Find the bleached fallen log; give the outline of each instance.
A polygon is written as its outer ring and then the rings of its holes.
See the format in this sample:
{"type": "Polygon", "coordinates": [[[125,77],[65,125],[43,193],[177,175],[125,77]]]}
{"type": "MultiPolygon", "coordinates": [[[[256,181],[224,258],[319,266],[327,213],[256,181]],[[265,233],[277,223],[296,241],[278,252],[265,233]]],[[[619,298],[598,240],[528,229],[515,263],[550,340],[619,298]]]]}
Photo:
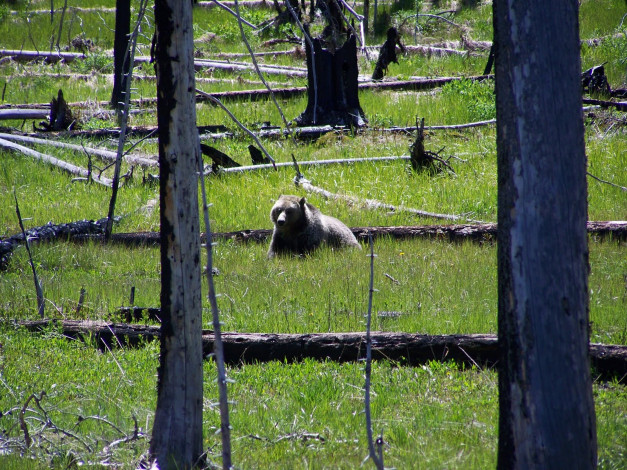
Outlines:
{"type": "MultiPolygon", "coordinates": [[[[336,159],[332,159],[316,160],[299,162],[298,166],[314,166],[334,164],[349,164],[365,162],[376,162],[400,160],[408,160],[410,156],[386,156],[382,157],[368,157],[358,158],[336,159]]],[[[221,168],[219,173],[236,173],[268,169],[274,169],[274,164],[260,164],[258,165],[253,165],[228,168],[221,168]]],[[[289,162],[276,163],[276,167],[293,167],[293,163],[289,162]]]]}
{"type": "MultiPolygon", "coordinates": [[[[335,128],[331,126],[313,126],[309,127],[302,127],[293,129],[294,135],[302,137],[318,137],[329,132],[344,133],[352,132],[351,128],[335,128]]],[[[440,125],[424,126],[423,130],[455,130],[492,125],[496,123],[496,119],[468,123],[449,125],[440,125]]],[[[417,131],[417,126],[408,126],[406,127],[374,128],[362,129],[361,132],[402,133],[413,133],[417,131]]],[[[261,129],[258,133],[259,137],[264,137],[268,138],[275,137],[284,137],[290,134],[285,129],[279,128],[272,128],[270,129],[261,129]]],[[[402,158],[400,157],[392,157],[395,158],[402,158]]]]}
{"type": "MultiPolygon", "coordinates": [[[[274,4],[270,1],[262,0],[246,0],[238,2],[240,8],[274,8],[274,4]]],[[[198,7],[207,8],[214,8],[219,6],[215,2],[211,1],[200,1],[196,3],[198,7]]],[[[235,1],[221,1],[222,4],[230,7],[235,8],[235,1]]]]}
{"type": "MultiPolygon", "coordinates": [[[[10,57],[14,60],[19,61],[27,61],[43,60],[50,63],[55,63],[61,61],[69,63],[75,60],[84,59],[89,55],[84,53],[54,51],[50,52],[40,51],[12,50],[0,50],[0,57],[10,57]]],[[[206,68],[236,71],[241,71],[254,70],[253,64],[245,63],[235,63],[226,61],[195,59],[194,63],[197,70],[206,68]]],[[[264,73],[271,74],[299,77],[306,77],[307,73],[306,69],[300,68],[281,66],[263,65],[259,67],[264,73]]],[[[145,63],[149,63],[152,59],[148,56],[134,56],[134,63],[135,66],[145,63]]],[[[106,51],[105,54],[112,57],[112,51],[106,51]]]]}
{"type": "MultiPolygon", "coordinates": [[[[90,13],[94,12],[102,14],[103,13],[114,13],[116,8],[95,7],[91,8],[68,6],[67,9],[68,12],[86,13],[90,13]]],[[[51,15],[51,9],[40,9],[38,10],[29,10],[26,12],[29,16],[32,15],[44,15],[42,14],[51,15]]],[[[13,16],[24,15],[25,12],[21,11],[12,10],[8,13],[13,16]]],[[[59,8],[52,10],[55,13],[61,13],[65,8],[59,8]]]]}
{"type": "Polygon", "coordinates": [[[44,119],[48,118],[49,111],[45,109],[0,109],[0,120],[15,120],[38,119],[44,119]]]}
{"type": "MultiPolygon", "coordinates": [[[[221,61],[201,59],[195,59],[194,63],[196,69],[208,68],[232,71],[252,71],[256,69],[253,64],[245,63],[237,63],[225,61],[221,61]]],[[[264,73],[270,74],[283,75],[290,77],[307,77],[307,70],[303,68],[288,67],[282,66],[259,65],[259,69],[264,73]]]]}
{"type": "Polygon", "coordinates": [[[18,50],[0,50],[0,57],[10,57],[14,60],[19,61],[26,61],[43,60],[54,63],[61,61],[70,62],[74,60],[87,58],[85,53],[53,51],[51,52],[40,51],[18,50]]]}
{"type": "MultiPolygon", "coordinates": [[[[479,121],[468,123],[459,124],[451,125],[444,125],[424,126],[423,130],[453,130],[485,126],[497,123],[495,118],[490,120],[479,121]]],[[[407,127],[395,127],[380,129],[381,132],[415,132],[418,128],[415,126],[409,126],[407,127]]]]}
{"type": "Polygon", "coordinates": [[[103,185],[108,186],[112,186],[112,181],[108,178],[101,176],[99,177],[90,172],[86,169],[56,158],[56,157],[38,152],[29,148],[4,139],[0,139],[0,147],[19,152],[23,154],[45,162],[61,169],[71,174],[91,179],[96,182],[103,185]]]}
{"type": "Polygon", "coordinates": [[[301,187],[307,191],[318,194],[327,199],[343,200],[355,205],[363,206],[369,209],[384,209],[393,212],[405,212],[425,217],[448,220],[473,222],[474,223],[483,223],[483,222],[459,215],[435,213],[407,207],[401,205],[396,206],[371,199],[361,199],[356,197],[340,194],[332,193],[322,188],[313,185],[301,175],[298,175],[294,181],[296,185],[301,187]]]}
{"type": "MultiPolygon", "coordinates": [[[[421,55],[429,57],[432,56],[441,57],[454,55],[464,57],[468,56],[469,52],[465,50],[443,47],[415,45],[404,46],[406,50],[405,55],[421,55]]],[[[370,46],[366,47],[368,53],[368,56],[375,60],[378,56],[380,46],[370,46]]],[[[361,52],[364,49],[360,49],[361,52]]]]}
{"type": "MultiPolygon", "coordinates": [[[[0,139],[27,143],[47,145],[74,150],[78,152],[83,152],[87,154],[97,156],[106,161],[115,161],[118,153],[104,149],[100,149],[62,142],[49,139],[44,139],[26,136],[3,133],[0,133],[0,139]]],[[[137,155],[130,154],[124,156],[124,160],[129,164],[134,165],[139,165],[145,167],[155,167],[158,165],[157,161],[142,157],[137,155]]]]}

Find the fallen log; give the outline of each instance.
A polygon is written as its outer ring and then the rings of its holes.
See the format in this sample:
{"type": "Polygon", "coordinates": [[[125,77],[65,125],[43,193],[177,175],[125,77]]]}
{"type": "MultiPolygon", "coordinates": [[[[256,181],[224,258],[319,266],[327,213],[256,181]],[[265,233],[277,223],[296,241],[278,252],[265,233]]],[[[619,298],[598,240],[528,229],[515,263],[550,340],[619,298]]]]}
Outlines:
{"type": "Polygon", "coordinates": [[[24,62],[28,62],[38,60],[42,60],[48,63],[55,63],[61,61],[68,63],[78,59],[84,59],[88,56],[84,53],[74,52],[68,52],[54,51],[50,52],[40,51],[14,50],[2,49],[0,52],[0,57],[10,57],[12,60],[24,62]]]}
{"type": "MultiPolygon", "coordinates": [[[[15,50],[5,50],[0,50],[0,57],[9,57],[13,60],[21,62],[43,61],[47,63],[55,63],[61,61],[68,63],[77,60],[84,59],[89,55],[81,52],[67,52],[55,51],[51,52],[39,51],[15,50]]],[[[207,69],[217,69],[229,71],[254,71],[256,67],[251,63],[236,63],[225,61],[198,59],[194,59],[194,66],[196,70],[207,69]]],[[[294,77],[305,77],[307,74],[306,70],[292,67],[265,65],[261,65],[260,68],[264,73],[278,75],[282,75],[294,77]]],[[[134,56],[134,66],[152,62],[150,56],[134,56]]],[[[106,51],[105,55],[113,57],[112,51],[106,51]]]]}
{"type": "Polygon", "coordinates": [[[471,219],[462,215],[444,214],[431,212],[400,205],[396,206],[371,199],[364,199],[343,194],[332,193],[323,188],[312,185],[309,181],[305,179],[296,167],[297,175],[294,180],[296,186],[301,187],[307,191],[320,195],[326,199],[344,200],[350,205],[355,205],[371,209],[383,209],[390,212],[405,212],[414,215],[433,218],[457,221],[461,221],[481,223],[481,221],[471,219]]]}
{"type": "MultiPolygon", "coordinates": [[[[403,226],[353,227],[352,231],[359,240],[367,241],[370,233],[374,238],[388,237],[398,240],[416,238],[426,238],[454,242],[461,241],[496,242],[498,229],[496,222],[482,224],[463,224],[403,226]]],[[[103,242],[104,225],[106,218],[96,221],[86,220],[57,225],[50,223],[44,226],[32,228],[25,232],[32,242],[52,241],[61,239],[78,242],[94,241],[103,242]]],[[[627,240],[627,221],[589,221],[587,225],[588,234],[602,239],[610,237],[614,240],[627,240]]],[[[109,242],[130,246],[158,246],[160,242],[160,232],[136,232],[132,233],[113,233],[109,242]]],[[[215,240],[232,240],[240,242],[266,242],[272,234],[272,229],[248,229],[228,232],[214,232],[211,237],[215,240]]],[[[21,233],[0,240],[0,260],[3,253],[13,250],[15,246],[25,242],[21,233]],[[10,243],[11,249],[7,249],[10,243]]],[[[205,242],[205,235],[201,233],[201,242],[205,242]]]]}
{"type": "MultiPolygon", "coordinates": [[[[359,89],[364,90],[370,89],[402,91],[415,91],[426,90],[440,87],[450,82],[465,79],[479,81],[493,78],[492,74],[466,77],[448,77],[432,78],[416,77],[409,80],[401,80],[365,81],[358,84],[359,89]]],[[[270,98],[270,91],[265,87],[264,89],[244,90],[210,93],[221,101],[253,101],[270,98]]],[[[307,92],[307,87],[297,87],[275,88],[271,91],[275,96],[285,99],[299,96],[307,92]]],[[[7,105],[0,105],[0,109],[17,109],[22,108],[49,109],[50,103],[39,103],[24,105],[15,104],[7,105]]],[[[157,98],[142,98],[129,101],[132,106],[154,106],[157,98]]],[[[72,108],[77,107],[94,106],[94,102],[86,103],[77,102],[68,104],[72,108]]],[[[211,103],[210,99],[197,93],[196,101],[211,103]]],[[[102,101],[95,104],[101,108],[109,108],[109,102],[102,101]]]]}
{"type": "Polygon", "coordinates": [[[52,156],[35,151],[31,149],[9,141],[8,140],[0,139],[0,147],[19,152],[23,154],[48,163],[71,174],[86,178],[90,178],[97,183],[107,186],[111,186],[112,182],[110,179],[102,176],[95,176],[86,169],[64,161],[52,156]]]}
{"type": "MultiPolygon", "coordinates": [[[[238,3],[240,8],[275,8],[271,2],[264,0],[244,0],[239,2],[238,3]]],[[[218,6],[215,2],[211,1],[200,1],[195,4],[199,7],[208,8],[214,8],[218,6]]],[[[222,4],[230,7],[235,8],[235,1],[221,1],[222,4]]]]}
{"type": "MultiPolygon", "coordinates": [[[[194,59],[194,66],[196,70],[207,69],[216,69],[236,72],[239,71],[255,71],[256,69],[252,63],[238,63],[226,61],[221,61],[201,59],[194,59]]],[[[307,77],[307,72],[305,69],[292,67],[264,65],[259,65],[259,69],[262,73],[277,75],[284,75],[288,77],[307,77]]]]}
{"type": "MultiPolygon", "coordinates": [[[[222,333],[226,363],[235,366],[245,363],[254,363],[274,361],[288,362],[298,362],[309,358],[323,361],[352,362],[361,360],[365,357],[366,343],[366,334],[362,332],[302,334],[234,333],[222,333]]],[[[373,332],[371,336],[373,345],[372,354],[373,359],[394,361],[404,366],[416,366],[432,361],[454,361],[465,366],[494,367],[500,361],[497,335],[485,334],[428,335],[401,333],[373,332]]],[[[114,323],[98,321],[52,320],[18,321],[16,325],[32,332],[39,332],[56,326],[64,337],[82,339],[86,337],[94,339],[102,349],[115,347],[116,345],[137,346],[160,337],[160,326],[114,323]]],[[[596,378],[624,382],[627,378],[627,346],[598,344],[594,343],[589,348],[592,367],[596,378]]],[[[214,334],[209,330],[202,330],[203,356],[210,357],[213,351],[214,334]]]]}
{"type": "Polygon", "coordinates": [[[588,104],[601,106],[603,108],[613,107],[620,111],[627,112],[627,102],[618,102],[602,100],[585,98],[582,100],[584,104],[588,104]]]}
{"type": "Polygon", "coordinates": [[[39,119],[46,119],[49,115],[49,111],[46,109],[0,109],[0,120],[16,120],[39,119]]]}
{"type": "MultiPolygon", "coordinates": [[[[104,160],[111,161],[115,161],[117,157],[117,153],[113,151],[82,146],[58,141],[50,139],[44,139],[15,134],[0,133],[0,139],[35,144],[49,145],[56,147],[69,149],[88,154],[97,156],[104,160]]],[[[135,165],[139,165],[145,167],[156,167],[158,163],[154,160],[131,154],[128,154],[123,157],[128,164],[135,165]]]]}
{"type": "MultiPolygon", "coordinates": [[[[68,12],[85,13],[89,13],[93,12],[101,14],[104,13],[114,13],[116,8],[96,7],[92,8],[88,8],[72,6],[68,6],[67,9],[68,12]]],[[[27,10],[28,16],[33,15],[49,15],[52,13],[59,13],[64,12],[65,8],[38,10],[27,10]]],[[[23,15],[26,13],[23,11],[18,11],[12,10],[8,13],[13,16],[23,15]]]]}
{"type": "MultiPolygon", "coordinates": [[[[74,236],[80,235],[97,234],[104,234],[107,218],[96,221],[84,220],[62,224],[55,224],[49,223],[43,226],[35,227],[25,230],[25,234],[31,243],[64,239],[70,239],[74,236]]],[[[1,240],[0,241],[0,271],[6,268],[11,255],[14,249],[18,246],[25,243],[24,234],[20,233],[1,240]]]]}
{"type": "MultiPolygon", "coordinates": [[[[483,224],[456,224],[444,225],[359,227],[350,228],[358,239],[366,242],[370,233],[375,238],[388,237],[398,240],[416,238],[424,238],[455,242],[468,240],[478,242],[496,242],[498,229],[496,222],[483,224]]],[[[627,221],[608,221],[596,222],[592,221],[587,224],[588,233],[600,239],[609,238],[622,241],[627,240],[627,221]]],[[[272,229],[249,229],[229,232],[214,232],[211,237],[215,240],[232,240],[240,242],[266,242],[272,234],[272,229]]],[[[133,233],[113,233],[110,242],[122,244],[126,246],[156,246],[160,244],[160,232],[137,232],[133,233]]],[[[91,240],[101,241],[101,237],[96,234],[76,234],[69,238],[74,241],[81,242],[91,240]]],[[[205,235],[201,233],[201,242],[205,242],[205,235]]]]}

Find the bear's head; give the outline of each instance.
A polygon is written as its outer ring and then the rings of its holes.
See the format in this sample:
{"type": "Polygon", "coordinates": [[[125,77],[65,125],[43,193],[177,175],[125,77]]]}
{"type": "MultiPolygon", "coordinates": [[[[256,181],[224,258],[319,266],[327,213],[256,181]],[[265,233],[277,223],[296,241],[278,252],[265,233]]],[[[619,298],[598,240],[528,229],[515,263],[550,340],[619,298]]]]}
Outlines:
{"type": "Polygon", "coordinates": [[[306,203],[306,199],[302,197],[287,195],[281,195],[273,207],[270,215],[271,219],[277,230],[281,232],[296,232],[302,230],[306,224],[307,219],[306,212],[307,208],[306,203]]]}

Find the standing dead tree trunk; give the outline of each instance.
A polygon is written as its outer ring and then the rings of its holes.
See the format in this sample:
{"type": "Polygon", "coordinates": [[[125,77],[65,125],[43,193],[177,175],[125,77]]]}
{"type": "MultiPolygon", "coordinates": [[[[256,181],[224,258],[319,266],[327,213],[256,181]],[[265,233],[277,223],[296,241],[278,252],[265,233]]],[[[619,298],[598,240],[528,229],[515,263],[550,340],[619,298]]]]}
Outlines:
{"type": "Polygon", "coordinates": [[[202,456],[203,354],[202,350],[201,271],[198,194],[198,164],[200,149],[196,121],[193,54],[192,5],[190,1],[156,0],[155,5],[156,37],[155,46],[155,67],[157,79],[157,115],[159,134],[161,252],[161,306],[162,312],[160,363],[158,373],[157,404],[150,448],[151,458],[161,470],[193,467],[198,464],[202,456]]]}
{"type": "MultiPolygon", "coordinates": [[[[306,109],[296,120],[297,126],[319,125],[323,124],[353,127],[362,127],[368,122],[359,102],[358,91],[358,75],[356,37],[343,26],[344,20],[338,3],[330,0],[326,2],[319,2],[328,24],[324,30],[321,38],[313,38],[305,42],[308,77],[308,101],[306,109]]],[[[309,37],[309,30],[305,26],[305,34],[309,37]]]]}
{"type": "Polygon", "coordinates": [[[494,2],[494,11],[497,120],[498,192],[498,284],[499,302],[498,322],[501,363],[499,378],[499,425],[498,468],[507,470],[548,468],[591,469],[596,467],[596,429],[588,347],[588,254],[586,228],[587,211],[586,163],[582,114],[577,1],[556,2],[503,0],[494,2]]]}
{"type": "Polygon", "coordinates": [[[400,39],[400,35],[395,27],[390,27],[387,32],[387,39],[381,47],[379,52],[379,56],[372,76],[372,80],[382,80],[390,63],[398,63],[396,52],[396,46],[398,45],[402,52],[405,53],[405,48],[400,39]]]}
{"type": "Polygon", "coordinates": [[[122,109],[124,100],[124,94],[127,87],[126,83],[130,67],[130,58],[128,52],[130,28],[130,0],[116,0],[115,30],[114,43],[114,80],[111,103],[118,110],[122,109]]]}

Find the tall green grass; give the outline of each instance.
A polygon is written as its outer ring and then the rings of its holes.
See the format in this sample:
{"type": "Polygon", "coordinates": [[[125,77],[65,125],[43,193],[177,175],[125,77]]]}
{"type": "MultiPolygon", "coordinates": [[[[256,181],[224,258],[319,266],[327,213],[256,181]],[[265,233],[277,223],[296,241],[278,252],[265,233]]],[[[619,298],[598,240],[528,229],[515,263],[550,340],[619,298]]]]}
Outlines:
{"type": "MultiPolygon", "coordinates": [[[[156,397],[155,374],[158,363],[158,342],[152,342],[138,349],[126,350],[116,348],[99,352],[97,345],[67,340],[51,329],[43,335],[32,334],[3,325],[0,330],[3,347],[0,358],[0,405],[3,436],[17,440],[23,435],[18,423],[17,413],[30,395],[45,392],[40,402],[41,409],[34,405],[26,411],[25,420],[35,443],[22,457],[0,457],[3,468],[32,469],[40,465],[55,469],[67,468],[72,461],[88,468],[100,468],[98,462],[113,462],[121,469],[137,468],[148,446],[146,434],[151,430],[156,397]],[[136,418],[140,438],[111,447],[108,453],[103,451],[105,445],[116,439],[134,434],[136,418]],[[43,409],[50,423],[80,439],[42,429],[43,409]],[[39,440],[40,430],[47,442],[39,440]]],[[[239,468],[335,468],[346,469],[358,467],[367,454],[363,410],[363,367],[361,363],[343,364],[307,360],[298,364],[269,363],[229,368],[233,435],[233,460],[239,468]]],[[[433,362],[418,368],[398,367],[393,363],[379,362],[373,364],[372,414],[375,433],[384,432],[386,465],[398,468],[455,468],[483,469],[495,466],[497,437],[497,377],[493,371],[457,368],[454,364],[433,362]]],[[[595,385],[600,469],[621,468],[626,462],[622,437],[627,431],[625,387],[609,383],[595,385]]],[[[212,463],[220,462],[219,410],[212,398],[217,395],[214,364],[207,362],[204,368],[204,446],[212,463]]]]}
{"type": "MultiPolygon", "coordinates": [[[[270,262],[265,258],[269,241],[263,244],[220,241],[215,248],[214,263],[220,273],[215,279],[222,322],[226,331],[292,333],[347,331],[364,331],[369,282],[367,250],[333,251],[324,248],[306,259],[280,258],[270,262]]],[[[383,238],[376,241],[375,286],[373,328],[378,330],[433,334],[496,333],[497,300],[496,247],[490,244],[460,243],[454,245],[444,241],[410,240],[400,242],[383,238]]],[[[118,320],[114,314],[118,307],[128,304],[130,288],[135,287],[135,304],[145,307],[158,306],[160,289],[159,248],[122,248],[95,244],[77,245],[42,244],[33,246],[34,260],[46,299],[47,317],[74,318],[80,290],[85,286],[87,295],[79,317],[118,320]]],[[[624,276],[627,266],[622,247],[616,242],[591,243],[590,308],[592,342],[623,344],[627,343],[627,320],[624,315],[627,303],[624,293],[624,276]]],[[[36,299],[25,249],[17,249],[0,285],[0,318],[35,318],[36,299]]],[[[209,306],[204,299],[203,323],[208,327],[211,322],[209,306]]]]}
{"type": "MultiPolygon", "coordinates": [[[[9,325],[14,319],[36,319],[36,300],[25,250],[19,247],[0,277],[0,442],[24,443],[17,414],[30,394],[46,392],[41,404],[54,424],[83,440],[44,431],[46,439],[18,456],[18,446],[0,457],[0,468],[69,468],[75,463],[93,469],[105,460],[121,468],[136,468],[148,448],[147,436],[112,447],[110,454],[102,453],[105,444],[133,432],[135,416],[140,433],[151,432],[159,345],[154,342],[133,350],[106,350],[92,340],[83,343],[64,339],[54,327],[42,334],[30,334],[9,325]]],[[[230,368],[234,459],[239,468],[356,468],[367,454],[363,421],[363,365],[308,362],[256,364],[230,368]]],[[[302,333],[364,330],[368,288],[366,250],[332,251],[326,247],[305,258],[266,259],[268,242],[244,244],[222,240],[215,246],[216,286],[225,331],[302,333]]],[[[432,363],[416,369],[382,361],[373,368],[373,412],[375,432],[384,432],[386,465],[398,468],[488,468],[495,465],[497,432],[497,379],[494,371],[461,370],[451,364],[432,363]]],[[[495,244],[449,243],[443,240],[392,240],[376,239],[373,329],[428,334],[497,332],[496,249],[495,244]]],[[[497,175],[494,126],[474,129],[426,132],[425,146],[452,158],[455,174],[412,173],[407,161],[300,168],[312,183],[337,193],[441,213],[460,214],[486,221],[496,221],[497,175]]],[[[57,242],[33,245],[34,262],[43,285],[47,317],[109,319],[118,307],[128,304],[129,291],[134,285],[136,306],[159,306],[159,248],[135,248],[89,243],[81,245],[57,242]],[[80,314],[75,314],[81,287],[88,292],[80,314]]],[[[361,91],[360,102],[370,122],[370,131],[325,136],[315,141],[293,143],[289,138],[263,141],[278,162],[341,158],[407,155],[415,136],[382,132],[381,127],[414,125],[423,116],[427,125],[456,124],[494,117],[493,83],[460,81],[428,93],[361,91]]],[[[92,101],[78,116],[85,129],[116,126],[114,117],[95,117],[98,102],[110,99],[111,59],[104,54],[113,44],[112,13],[81,12],[67,16],[59,46],[65,47],[73,35],[83,34],[97,45],[87,61],[53,65],[1,63],[0,89],[5,89],[4,103],[48,103],[60,87],[69,101],[92,101]],[[86,79],[60,77],[67,73],[92,75],[86,79]]],[[[442,222],[397,211],[370,210],[306,193],[293,185],[293,168],[217,176],[207,178],[212,228],[217,231],[270,228],[269,211],[279,194],[302,194],[322,210],[354,226],[411,225],[442,222]]],[[[72,183],[70,176],[23,156],[0,151],[0,238],[19,232],[13,197],[16,193],[26,227],[104,217],[110,192],[101,186],[72,183]]],[[[624,242],[590,238],[590,329],[593,342],[627,344],[624,242]]],[[[586,115],[586,149],[590,173],[605,180],[626,186],[627,143],[620,113],[594,110],[586,115]]],[[[626,467],[627,397],[624,385],[605,383],[594,385],[600,469],[626,467]]],[[[46,1],[17,1],[18,16],[0,12],[0,47],[48,50],[57,37],[60,15],[30,15],[27,11],[50,8],[46,1]]],[[[159,230],[158,185],[145,184],[138,168],[118,195],[119,232],[159,230]]],[[[223,52],[245,52],[236,24],[224,11],[195,8],[194,38],[204,58],[223,52]]],[[[486,53],[466,58],[403,56],[387,70],[392,77],[482,74],[486,53]]],[[[581,35],[583,39],[614,34],[624,11],[623,0],[581,1],[581,35]]],[[[625,38],[613,38],[596,47],[582,46],[583,68],[605,62],[612,88],[625,85],[625,38]]],[[[618,188],[588,179],[589,220],[621,220],[627,215],[627,200],[618,188]]],[[[233,139],[205,140],[244,165],[249,162],[247,146],[252,143],[217,107],[198,104],[198,125],[223,124],[233,131],[233,139]]],[[[220,461],[214,366],[205,364],[205,445],[211,462],[220,461]]],[[[472,39],[491,40],[491,6],[482,2],[458,11],[452,19],[464,27],[472,39]]],[[[270,101],[227,103],[236,116],[254,130],[264,121],[282,126],[281,116],[270,101]]],[[[260,88],[255,74],[204,70],[197,76],[229,79],[221,83],[198,83],[205,92],[260,88]]],[[[446,23],[421,21],[417,44],[459,39],[460,30],[446,23]]],[[[36,149],[86,167],[84,154],[41,146],[36,149]]],[[[288,120],[305,110],[306,97],[279,101],[288,120]]],[[[155,81],[136,81],[134,97],[155,97],[155,81]]],[[[31,405],[26,420],[32,432],[42,428],[41,411],[31,405]]],[[[259,58],[263,62],[304,67],[303,57],[259,58]]],[[[146,18],[139,54],[149,53],[152,19],[146,18]]],[[[156,125],[155,112],[131,116],[131,125],[156,125]]],[[[414,12],[415,3],[402,10],[390,7],[392,25],[414,12]]],[[[273,15],[269,10],[241,10],[255,24],[273,15]]],[[[72,7],[114,7],[114,0],[69,3],[72,7]]],[[[157,142],[148,139],[133,151],[156,156],[157,142]]],[[[375,57],[359,59],[360,75],[371,75],[375,57]]],[[[116,141],[84,139],[85,145],[115,148],[116,141]]],[[[276,83],[302,87],[306,80],[269,77],[276,83]]],[[[29,131],[32,124],[13,121],[2,124],[29,131]]],[[[257,51],[267,37],[248,36],[257,51]]],[[[204,300],[203,323],[210,326],[209,308],[204,300]]],[[[135,73],[153,74],[152,65],[144,64],[135,73]]],[[[368,43],[380,44],[384,37],[375,35],[368,43]]],[[[402,41],[411,45],[413,37],[405,32],[402,41]]],[[[438,2],[444,10],[453,3],[438,2]]]]}

